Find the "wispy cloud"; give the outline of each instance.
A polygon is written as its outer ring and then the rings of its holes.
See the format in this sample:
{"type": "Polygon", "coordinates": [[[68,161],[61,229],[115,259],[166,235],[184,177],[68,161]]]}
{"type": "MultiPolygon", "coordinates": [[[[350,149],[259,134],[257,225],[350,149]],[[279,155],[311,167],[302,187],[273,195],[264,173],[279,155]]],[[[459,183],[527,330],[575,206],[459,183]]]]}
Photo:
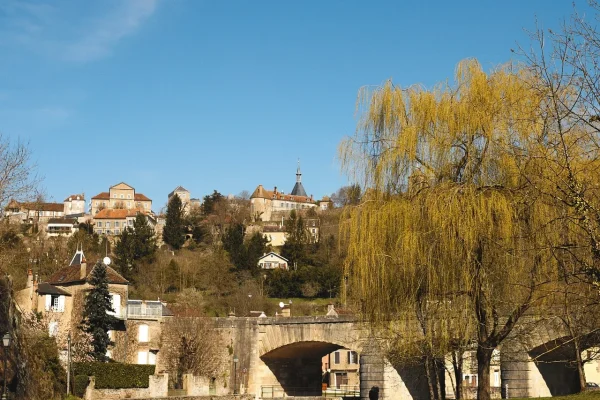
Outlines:
{"type": "MultiPolygon", "coordinates": [[[[100,59],[110,55],[118,43],[128,36],[135,34],[141,27],[156,11],[159,0],[130,0],[104,4],[113,4],[114,7],[96,9],[91,16],[84,9],[77,13],[58,6],[40,3],[35,1],[9,0],[0,4],[0,40],[0,46],[21,46],[47,56],[73,62],[88,62],[100,59]]],[[[81,2],[85,5],[93,3],[81,2]]]]}

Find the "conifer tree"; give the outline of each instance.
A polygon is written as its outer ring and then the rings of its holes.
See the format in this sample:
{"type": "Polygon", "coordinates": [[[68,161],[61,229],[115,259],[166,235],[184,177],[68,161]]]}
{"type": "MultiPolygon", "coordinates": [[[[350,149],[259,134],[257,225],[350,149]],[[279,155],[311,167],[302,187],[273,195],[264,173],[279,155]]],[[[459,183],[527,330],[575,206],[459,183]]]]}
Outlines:
{"type": "Polygon", "coordinates": [[[166,223],[163,232],[163,241],[175,249],[180,249],[183,245],[185,241],[184,231],[183,208],[182,201],[176,193],[170,200],[167,208],[166,223]]]}
{"type": "Polygon", "coordinates": [[[136,217],[133,227],[127,227],[123,230],[115,247],[115,252],[117,264],[123,276],[127,279],[131,281],[135,280],[135,276],[139,271],[139,262],[143,260],[151,260],[155,253],[156,249],[156,241],[153,228],[148,225],[146,215],[139,213],[136,217]]]}
{"type": "Polygon", "coordinates": [[[108,346],[112,344],[107,332],[112,329],[117,322],[116,318],[107,312],[114,312],[108,288],[108,280],[106,274],[106,266],[102,262],[98,262],[93,269],[91,275],[90,283],[92,287],[85,299],[81,329],[92,335],[92,343],[93,349],[91,355],[96,361],[107,361],[106,353],[108,346]]]}
{"type": "Polygon", "coordinates": [[[307,257],[307,247],[309,238],[307,230],[302,216],[297,214],[295,210],[292,210],[289,218],[286,222],[286,240],[284,245],[282,248],[282,256],[288,259],[292,265],[302,264],[307,257]]]}

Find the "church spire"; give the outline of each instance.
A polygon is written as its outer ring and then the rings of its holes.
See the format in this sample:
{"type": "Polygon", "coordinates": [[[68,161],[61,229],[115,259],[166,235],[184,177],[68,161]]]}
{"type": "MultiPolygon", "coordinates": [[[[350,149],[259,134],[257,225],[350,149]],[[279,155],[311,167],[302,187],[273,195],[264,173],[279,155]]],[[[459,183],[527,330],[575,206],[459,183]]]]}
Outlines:
{"type": "Polygon", "coordinates": [[[298,158],[298,164],[296,176],[296,182],[294,187],[291,193],[292,195],[308,197],[307,196],[306,192],[302,184],[301,179],[300,161],[298,158]]]}
{"type": "Polygon", "coordinates": [[[298,159],[298,163],[296,177],[296,181],[297,183],[301,183],[301,174],[300,163],[300,159],[298,159]]]}

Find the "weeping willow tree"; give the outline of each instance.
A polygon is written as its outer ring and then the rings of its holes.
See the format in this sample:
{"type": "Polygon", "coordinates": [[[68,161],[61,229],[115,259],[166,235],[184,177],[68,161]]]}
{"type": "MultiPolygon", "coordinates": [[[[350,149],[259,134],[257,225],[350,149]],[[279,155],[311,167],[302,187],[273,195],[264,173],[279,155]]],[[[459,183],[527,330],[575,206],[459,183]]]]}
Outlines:
{"type": "MultiPolygon", "coordinates": [[[[343,168],[354,179],[364,183],[365,195],[361,204],[348,210],[341,229],[348,246],[346,267],[354,297],[359,300],[362,313],[373,325],[398,332],[398,353],[409,352],[416,347],[424,351],[426,374],[429,359],[437,357],[472,339],[476,347],[479,399],[490,399],[490,368],[493,351],[513,332],[528,311],[544,302],[547,297],[544,286],[556,279],[557,263],[548,249],[551,242],[558,242],[565,233],[551,225],[562,213],[555,202],[537,192],[526,175],[538,173],[538,165],[529,166],[526,160],[537,157],[539,139],[547,127],[540,112],[546,95],[529,72],[511,65],[503,66],[487,74],[475,60],[465,60],[458,65],[454,84],[442,83],[429,90],[416,86],[403,89],[388,82],[380,88],[360,90],[358,105],[360,120],[356,133],[342,142],[340,152],[343,168]]],[[[436,399],[435,386],[430,384],[430,396],[436,399]]]]}

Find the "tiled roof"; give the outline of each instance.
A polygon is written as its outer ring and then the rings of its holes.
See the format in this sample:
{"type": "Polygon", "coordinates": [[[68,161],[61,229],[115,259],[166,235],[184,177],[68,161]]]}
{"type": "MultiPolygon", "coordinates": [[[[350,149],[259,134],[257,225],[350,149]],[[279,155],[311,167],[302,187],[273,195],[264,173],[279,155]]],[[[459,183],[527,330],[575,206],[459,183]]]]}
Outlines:
{"type": "Polygon", "coordinates": [[[134,197],[136,201],[151,201],[151,199],[144,195],[145,194],[139,193],[135,193],[134,197]]]}
{"type": "Polygon", "coordinates": [[[124,185],[128,187],[127,188],[131,189],[135,189],[133,187],[124,182],[121,182],[117,184],[110,187],[111,188],[113,188],[120,185],[124,185]]]}
{"type": "Polygon", "coordinates": [[[37,288],[37,292],[40,294],[51,294],[58,295],[73,296],[68,292],[62,289],[45,282],[44,283],[40,283],[37,288]]]}
{"type": "Polygon", "coordinates": [[[85,200],[85,198],[83,194],[74,194],[72,195],[71,195],[66,198],[65,198],[64,202],[71,201],[68,199],[74,200],[85,200]],[[79,196],[79,199],[78,198],[79,196]]]}
{"type": "Polygon", "coordinates": [[[297,196],[308,197],[304,188],[301,182],[296,182],[293,189],[292,190],[291,194],[297,196]]]}
{"type": "Polygon", "coordinates": [[[64,205],[61,203],[56,203],[36,202],[26,202],[20,204],[22,208],[29,210],[47,211],[60,212],[64,212],[64,205]]]}
{"type": "Polygon", "coordinates": [[[315,203],[310,197],[304,196],[297,196],[289,194],[283,194],[280,192],[265,190],[262,185],[259,185],[252,194],[251,198],[261,198],[270,199],[291,201],[301,203],[315,203]]]}
{"type": "MultiPolygon", "coordinates": [[[[110,196],[109,192],[102,192],[97,195],[93,197],[92,196],[92,200],[110,200],[110,196]]],[[[139,201],[151,201],[151,199],[141,193],[135,193],[134,196],[134,200],[139,201]]],[[[127,200],[125,199],[114,199],[117,200],[127,200]]]]}
{"type": "Polygon", "coordinates": [[[143,211],[139,209],[103,209],[97,213],[94,217],[94,219],[125,219],[128,217],[135,217],[138,213],[143,211]]]}
{"type": "Polygon", "coordinates": [[[102,192],[97,195],[91,198],[93,199],[104,200],[108,200],[110,199],[110,195],[109,192],[102,192]]]}
{"type": "MultiPolygon", "coordinates": [[[[47,283],[51,285],[63,285],[75,283],[82,283],[88,280],[95,265],[89,263],[86,267],[85,278],[81,279],[81,265],[71,265],[63,268],[56,272],[49,278],[47,283]]],[[[115,284],[128,284],[128,281],[118,273],[112,267],[107,267],[106,272],[108,283],[115,284]]]]}
{"type": "Polygon", "coordinates": [[[259,258],[259,261],[262,260],[262,259],[272,255],[287,262],[288,262],[288,260],[280,255],[274,252],[270,252],[263,255],[263,256],[259,258]]]}
{"type": "Polygon", "coordinates": [[[172,197],[176,192],[188,192],[189,194],[189,191],[183,187],[181,186],[177,186],[173,191],[169,193],[168,198],[172,197]]]}

